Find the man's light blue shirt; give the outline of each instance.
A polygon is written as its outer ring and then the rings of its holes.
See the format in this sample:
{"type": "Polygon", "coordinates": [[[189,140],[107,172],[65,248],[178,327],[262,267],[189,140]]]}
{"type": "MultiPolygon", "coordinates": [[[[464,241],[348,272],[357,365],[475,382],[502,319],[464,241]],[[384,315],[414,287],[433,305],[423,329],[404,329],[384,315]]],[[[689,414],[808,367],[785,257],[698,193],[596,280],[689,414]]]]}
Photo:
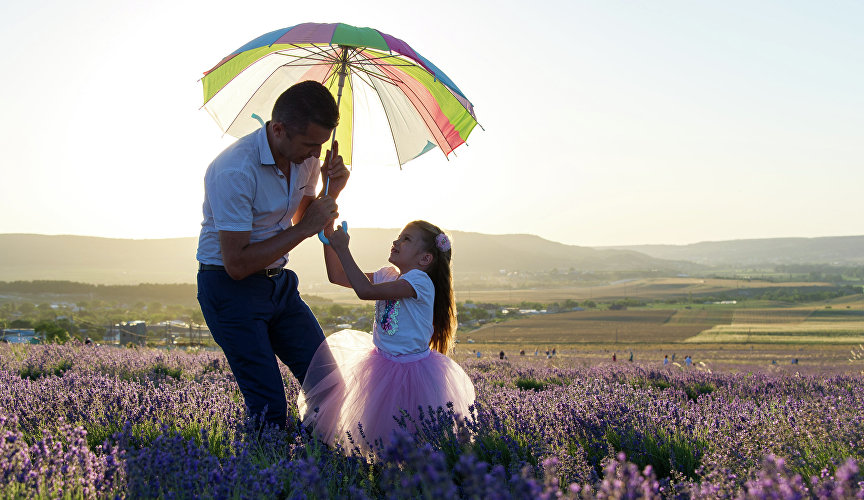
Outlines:
{"type": "MultiPolygon", "coordinates": [[[[315,196],[318,179],[320,175],[320,161],[316,158],[310,158],[300,164],[290,164],[290,184],[277,167],[267,140],[266,126],[236,141],[212,161],[205,174],[205,196],[203,206],[203,218],[196,260],[204,264],[223,265],[219,235],[219,231],[251,231],[250,244],[265,240],[292,226],[292,218],[304,196],[315,196]]],[[[267,268],[284,266],[288,260],[288,253],[273,263],[267,268]]]]}

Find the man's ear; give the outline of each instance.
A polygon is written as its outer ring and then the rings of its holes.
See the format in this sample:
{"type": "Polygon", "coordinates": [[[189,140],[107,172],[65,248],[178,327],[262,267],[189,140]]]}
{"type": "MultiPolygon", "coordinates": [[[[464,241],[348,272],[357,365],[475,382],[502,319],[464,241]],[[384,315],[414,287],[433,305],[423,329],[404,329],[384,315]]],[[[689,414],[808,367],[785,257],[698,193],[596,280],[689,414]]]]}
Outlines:
{"type": "Polygon", "coordinates": [[[270,121],[271,130],[276,137],[281,137],[285,135],[286,129],[284,125],[280,122],[274,121],[270,121]]]}

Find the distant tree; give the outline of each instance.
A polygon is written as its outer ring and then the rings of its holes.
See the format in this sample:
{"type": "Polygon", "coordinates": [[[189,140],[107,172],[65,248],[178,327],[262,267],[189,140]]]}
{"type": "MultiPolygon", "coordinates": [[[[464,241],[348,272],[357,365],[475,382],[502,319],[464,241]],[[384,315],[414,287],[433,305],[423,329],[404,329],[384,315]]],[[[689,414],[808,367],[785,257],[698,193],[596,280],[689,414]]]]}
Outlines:
{"type": "Polygon", "coordinates": [[[61,326],[55,322],[47,321],[43,321],[38,324],[34,328],[37,335],[41,335],[46,343],[55,343],[62,344],[70,340],[71,338],[68,332],[61,326]]]}
{"type": "Polygon", "coordinates": [[[328,312],[331,317],[336,318],[344,315],[348,312],[348,308],[339,304],[331,304],[329,308],[328,312]]]}

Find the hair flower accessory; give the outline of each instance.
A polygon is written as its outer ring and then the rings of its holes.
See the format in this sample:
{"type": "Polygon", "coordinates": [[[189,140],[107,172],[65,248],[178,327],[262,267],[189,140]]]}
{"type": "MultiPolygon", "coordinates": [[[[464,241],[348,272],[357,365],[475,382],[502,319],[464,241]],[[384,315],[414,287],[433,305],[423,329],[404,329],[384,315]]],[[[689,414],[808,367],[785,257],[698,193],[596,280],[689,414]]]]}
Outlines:
{"type": "Polygon", "coordinates": [[[449,239],[446,234],[441,233],[436,236],[435,240],[436,246],[440,251],[445,252],[449,251],[451,248],[451,243],[449,239]]]}

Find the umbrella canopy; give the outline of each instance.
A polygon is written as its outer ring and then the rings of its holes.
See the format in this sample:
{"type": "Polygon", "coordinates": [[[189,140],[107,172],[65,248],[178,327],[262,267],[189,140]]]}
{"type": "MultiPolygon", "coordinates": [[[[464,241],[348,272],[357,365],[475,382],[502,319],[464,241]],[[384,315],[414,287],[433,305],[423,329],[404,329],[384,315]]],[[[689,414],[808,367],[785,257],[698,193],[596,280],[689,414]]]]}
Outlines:
{"type": "Polygon", "coordinates": [[[400,165],[438,146],[447,155],[464,142],[477,123],[472,104],[447,75],[401,40],[371,28],[361,28],[339,23],[327,24],[305,23],[271,32],[252,40],[223,59],[203,76],[204,106],[223,131],[235,137],[241,137],[257,129],[263,121],[269,119],[274,102],[285,89],[300,81],[315,80],[324,84],[339,101],[340,123],[336,133],[340,153],[347,165],[352,162],[355,94],[364,86],[374,92],[384,109],[400,165]]]}

